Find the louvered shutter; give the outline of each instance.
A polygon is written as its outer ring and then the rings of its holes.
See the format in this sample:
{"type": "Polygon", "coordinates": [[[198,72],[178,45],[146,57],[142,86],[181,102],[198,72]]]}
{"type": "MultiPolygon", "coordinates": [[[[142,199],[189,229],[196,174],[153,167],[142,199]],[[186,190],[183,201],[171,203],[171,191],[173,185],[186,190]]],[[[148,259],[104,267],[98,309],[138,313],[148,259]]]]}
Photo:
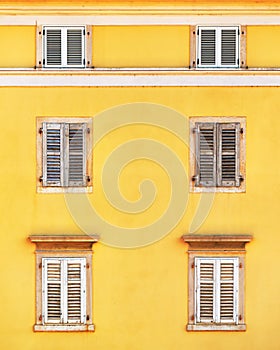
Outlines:
{"type": "Polygon", "coordinates": [[[61,66],[62,64],[62,33],[61,29],[57,28],[46,28],[45,30],[44,28],[45,40],[45,66],[61,66]]]}
{"type": "Polygon", "coordinates": [[[63,167],[63,125],[59,123],[43,123],[43,186],[62,186],[64,182],[62,169],[63,167]]]}
{"type": "Polygon", "coordinates": [[[68,125],[69,129],[68,159],[68,186],[72,186],[76,187],[81,186],[86,186],[86,124],[80,124],[77,123],[68,125]]]}
{"type": "Polygon", "coordinates": [[[231,186],[240,186],[240,123],[219,123],[217,126],[218,152],[218,186],[222,186],[226,187],[231,186]]]}
{"type": "Polygon", "coordinates": [[[84,48],[84,39],[83,37],[84,33],[84,29],[80,28],[75,29],[75,28],[71,29],[67,29],[67,65],[70,66],[82,66],[84,63],[84,54],[83,56],[84,48]]]}
{"type": "Polygon", "coordinates": [[[237,307],[238,299],[238,263],[237,259],[221,259],[219,262],[220,276],[219,305],[219,318],[218,322],[225,323],[238,323],[237,307]]]}
{"type": "Polygon", "coordinates": [[[195,323],[214,323],[218,324],[227,323],[234,323],[238,324],[238,297],[239,293],[238,288],[239,275],[238,266],[238,258],[195,258],[195,309],[195,323]]]}
{"type": "Polygon", "coordinates": [[[199,30],[199,52],[200,54],[198,60],[198,65],[203,66],[214,66],[217,64],[216,61],[216,51],[217,47],[216,42],[216,29],[214,28],[209,29],[203,28],[199,30]]]}
{"type": "Polygon", "coordinates": [[[238,28],[231,28],[225,29],[221,28],[221,66],[238,66],[238,35],[239,31],[238,28]]]}
{"type": "Polygon", "coordinates": [[[208,260],[204,259],[197,259],[196,264],[196,319],[197,323],[202,322],[208,323],[213,322],[214,318],[215,293],[214,276],[215,276],[214,271],[214,261],[209,259],[208,260]]]}
{"type": "Polygon", "coordinates": [[[80,259],[68,259],[67,262],[67,323],[85,323],[86,321],[85,309],[86,295],[86,280],[85,278],[86,260],[82,258],[80,259]]]}
{"type": "Polygon", "coordinates": [[[61,298],[62,292],[62,270],[61,261],[58,259],[43,259],[42,264],[42,274],[43,276],[42,281],[43,303],[43,323],[62,323],[62,302],[61,298]]]}
{"type": "Polygon", "coordinates": [[[197,174],[196,185],[201,186],[207,187],[216,185],[216,127],[215,123],[196,123],[196,129],[195,127],[196,137],[196,144],[197,170],[196,168],[197,174]]]}

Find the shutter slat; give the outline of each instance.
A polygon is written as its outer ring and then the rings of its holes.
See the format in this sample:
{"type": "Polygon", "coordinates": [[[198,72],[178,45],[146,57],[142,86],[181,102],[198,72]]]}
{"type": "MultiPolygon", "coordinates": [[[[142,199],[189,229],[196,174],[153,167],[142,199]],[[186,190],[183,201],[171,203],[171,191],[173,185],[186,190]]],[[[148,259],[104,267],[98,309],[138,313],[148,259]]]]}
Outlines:
{"type": "Polygon", "coordinates": [[[215,131],[216,127],[214,123],[197,123],[196,127],[198,132],[197,139],[197,150],[196,154],[197,158],[197,168],[198,176],[197,185],[205,186],[207,187],[216,185],[216,133],[215,131]]]}

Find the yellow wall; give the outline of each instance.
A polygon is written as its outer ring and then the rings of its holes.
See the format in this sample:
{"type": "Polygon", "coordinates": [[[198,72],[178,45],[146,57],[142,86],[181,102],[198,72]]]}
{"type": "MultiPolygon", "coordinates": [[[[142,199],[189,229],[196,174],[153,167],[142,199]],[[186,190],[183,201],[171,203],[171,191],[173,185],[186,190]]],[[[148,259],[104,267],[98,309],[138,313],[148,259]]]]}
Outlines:
{"type": "MultiPolygon", "coordinates": [[[[188,349],[215,350],[233,349],[277,350],[279,343],[278,329],[280,288],[278,263],[280,238],[278,226],[278,199],[280,194],[279,177],[279,106],[280,94],[279,89],[269,88],[200,88],[0,88],[0,113],[2,120],[0,135],[0,177],[1,209],[0,236],[1,283],[0,294],[1,306],[0,339],[1,349],[22,350],[48,349],[67,350],[77,349],[120,350],[188,349]],[[190,194],[187,210],[180,222],[166,238],[148,247],[130,250],[118,249],[98,243],[94,246],[93,269],[94,313],[95,333],[33,333],[32,328],[35,318],[35,271],[34,246],[26,240],[29,234],[45,234],[81,233],[67,208],[64,194],[36,194],[36,116],[93,116],[96,124],[100,112],[115,106],[135,102],[149,102],[163,105],[174,109],[185,116],[187,133],[188,116],[247,116],[246,156],[247,166],[247,193],[232,194],[222,193],[215,195],[213,207],[199,233],[252,233],[255,239],[247,246],[246,285],[246,312],[248,329],[245,333],[231,332],[186,332],[187,312],[187,247],[179,238],[188,231],[200,194],[190,194]]],[[[150,138],[170,147],[188,170],[188,148],[171,132],[147,125],[139,125],[120,128],[104,137],[94,150],[94,192],[88,195],[89,200],[102,216],[120,226],[144,223],[148,225],[161,215],[171,192],[166,174],[153,161],[141,160],[126,167],[120,179],[120,189],[129,200],[139,199],[139,180],[152,177],[160,189],[154,205],[141,214],[124,214],[110,207],[106,202],[101,186],[101,173],[106,157],[116,146],[138,138],[150,138]]]]}
{"type": "Polygon", "coordinates": [[[95,26],[93,30],[93,65],[96,67],[172,67],[184,67],[189,66],[189,26],[95,26]]]}
{"type": "Polygon", "coordinates": [[[247,63],[248,67],[280,67],[280,53],[279,49],[280,41],[280,26],[247,26],[247,63]]]}
{"type": "Polygon", "coordinates": [[[36,50],[35,46],[36,42],[36,30],[35,26],[0,26],[0,45],[1,49],[0,62],[0,67],[7,68],[7,67],[12,68],[18,67],[23,68],[29,68],[35,66],[35,60],[36,50]]]}

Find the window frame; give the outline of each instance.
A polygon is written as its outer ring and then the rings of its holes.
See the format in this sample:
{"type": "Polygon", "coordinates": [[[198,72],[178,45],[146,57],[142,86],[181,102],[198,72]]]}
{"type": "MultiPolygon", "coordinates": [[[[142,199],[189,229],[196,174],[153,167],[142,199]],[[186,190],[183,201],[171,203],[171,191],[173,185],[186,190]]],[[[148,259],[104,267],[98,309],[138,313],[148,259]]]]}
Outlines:
{"type": "MultiPolygon", "coordinates": [[[[41,24],[37,25],[36,36],[36,69],[53,70],[82,70],[88,68],[92,68],[92,25],[75,25],[77,24],[55,25],[41,24]],[[60,29],[63,31],[67,31],[67,29],[83,29],[85,34],[84,36],[82,52],[83,61],[85,61],[80,65],[73,65],[63,64],[63,59],[61,65],[47,65],[44,63],[46,58],[45,55],[45,44],[44,31],[49,28],[60,29]]],[[[68,56],[63,50],[65,47],[62,50],[62,56],[68,56]]]]}
{"type": "Polygon", "coordinates": [[[95,235],[88,236],[84,235],[65,235],[61,236],[57,235],[30,235],[29,240],[36,245],[35,255],[36,257],[36,318],[33,329],[35,332],[50,331],[94,331],[92,311],[92,245],[98,241],[99,237],[95,235]],[[82,259],[85,264],[85,284],[86,288],[85,305],[86,318],[83,322],[77,323],[49,322],[51,323],[45,322],[44,316],[45,312],[45,305],[43,293],[44,277],[43,265],[47,259],[53,259],[57,261],[73,259],[72,261],[78,261],[82,259]]]}
{"type": "Polygon", "coordinates": [[[189,176],[190,192],[246,192],[246,117],[216,117],[189,117],[189,136],[190,140],[189,142],[190,148],[189,157],[190,171],[189,176]],[[197,126],[205,124],[215,124],[217,129],[219,129],[219,136],[221,132],[221,125],[227,125],[238,124],[238,128],[240,131],[238,138],[238,144],[236,147],[238,154],[235,156],[239,159],[236,165],[236,171],[240,173],[235,175],[239,178],[239,184],[223,184],[221,177],[221,166],[220,162],[222,153],[220,148],[221,144],[221,138],[217,137],[214,139],[215,143],[214,147],[215,151],[214,157],[216,161],[213,176],[214,174],[215,185],[211,185],[201,184],[198,179],[199,159],[197,139],[197,126]]]}
{"type": "Polygon", "coordinates": [[[188,243],[188,322],[186,328],[187,331],[246,331],[245,314],[245,252],[246,254],[245,245],[252,240],[252,235],[214,235],[210,234],[206,235],[195,235],[188,234],[181,236],[185,243],[188,243]],[[196,288],[196,259],[206,259],[210,260],[219,259],[236,259],[238,262],[238,279],[236,282],[238,287],[237,318],[237,323],[215,322],[198,322],[197,315],[196,288]]]}
{"type": "Polygon", "coordinates": [[[190,69],[205,70],[230,70],[247,69],[247,57],[246,50],[247,42],[246,44],[247,38],[247,27],[243,25],[199,25],[199,24],[194,26],[194,25],[190,26],[190,62],[189,67],[190,69]],[[201,66],[201,64],[198,64],[198,59],[200,59],[199,51],[200,51],[199,47],[199,43],[200,39],[199,40],[198,30],[202,28],[212,29],[220,28],[220,30],[224,28],[237,28],[240,32],[238,43],[238,58],[239,62],[238,65],[233,66],[233,65],[228,66],[224,65],[224,66],[213,65],[205,66],[201,66]]]}
{"type": "MultiPolygon", "coordinates": [[[[93,144],[92,137],[92,118],[85,117],[75,118],[37,117],[37,175],[36,177],[37,193],[64,193],[69,192],[73,193],[78,192],[78,193],[85,192],[89,193],[92,192],[92,166],[93,168],[92,151],[93,144]],[[76,186],[63,181],[63,176],[64,172],[68,176],[66,163],[61,162],[61,181],[64,183],[60,185],[54,184],[48,184],[46,181],[46,159],[45,138],[44,133],[46,133],[46,124],[63,125],[71,125],[75,124],[82,125],[84,136],[84,161],[85,181],[84,185],[78,185],[76,186]]],[[[62,148],[63,155],[61,157],[65,158],[65,153],[70,143],[66,143],[62,148]]]]}

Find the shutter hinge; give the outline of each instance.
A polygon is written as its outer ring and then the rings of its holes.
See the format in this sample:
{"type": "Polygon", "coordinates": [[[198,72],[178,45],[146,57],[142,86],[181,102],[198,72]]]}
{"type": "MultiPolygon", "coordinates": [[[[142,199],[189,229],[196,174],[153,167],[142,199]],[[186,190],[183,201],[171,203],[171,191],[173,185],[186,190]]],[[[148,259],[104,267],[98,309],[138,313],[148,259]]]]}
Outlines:
{"type": "Polygon", "coordinates": [[[193,134],[198,133],[198,131],[199,131],[197,127],[196,127],[192,129],[193,134]]]}
{"type": "Polygon", "coordinates": [[[87,133],[90,134],[90,128],[87,128],[87,133]]]}
{"type": "Polygon", "coordinates": [[[88,182],[92,181],[91,180],[90,176],[86,176],[87,183],[88,182]]]}
{"type": "Polygon", "coordinates": [[[39,263],[39,269],[43,268],[42,267],[42,263],[39,263]]]}
{"type": "Polygon", "coordinates": [[[239,317],[239,321],[242,321],[242,315],[239,315],[238,319],[239,317]]]}
{"type": "Polygon", "coordinates": [[[191,317],[191,321],[194,321],[195,318],[193,314],[191,317]]]}
{"type": "Polygon", "coordinates": [[[195,266],[194,262],[193,264],[192,262],[191,268],[193,269],[195,266]]]}
{"type": "Polygon", "coordinates": [[[40,176],[39,178],[39,182],[43,182],[43,176],[40,176]]]}
{"type": "Polygon", "coordinates": [[[242,128],[240,128],[240,134],[243,134],[244,133],[244,129],[242,128]]]}
{"type": "Polygon", "coordinates": [[[243,267],[242,263],[239,263],[239,268],[242,268],[243,267]]]}
{"type": "Polygon", "coordinates": [[[194,175],[193,177],[192,175],[192,180],[193,182],[198,180],[198,175],[194,175]]]}
{"type": "Polygon", "coordinates": [[[42,314],[40,314],[39,319],[39,321],[42,321],[43,317],[42,314]]]}
{"type": "Polygon", "coordinates": [[[87,322],[88,321],[90,320],[90,316],[88,314],[86,317],[87,322]]]}
{"type": "Polygon", "coordinates": [[[43,132],[43,128],[41,128],[43,127],[39,128],[39,134],[42,134],[43,132]]]}
{"type": "Polygon", "coordinates": [[[241,175],[239,175],[239,179],[241,183],[242,182],[244,181],[244,177],[241,175]]]}
{"type": "Polygon", "coordinates": [[[87,270],[88,269],[89,269],[90,266],[88,262],[86,265],[87,270]]]}

